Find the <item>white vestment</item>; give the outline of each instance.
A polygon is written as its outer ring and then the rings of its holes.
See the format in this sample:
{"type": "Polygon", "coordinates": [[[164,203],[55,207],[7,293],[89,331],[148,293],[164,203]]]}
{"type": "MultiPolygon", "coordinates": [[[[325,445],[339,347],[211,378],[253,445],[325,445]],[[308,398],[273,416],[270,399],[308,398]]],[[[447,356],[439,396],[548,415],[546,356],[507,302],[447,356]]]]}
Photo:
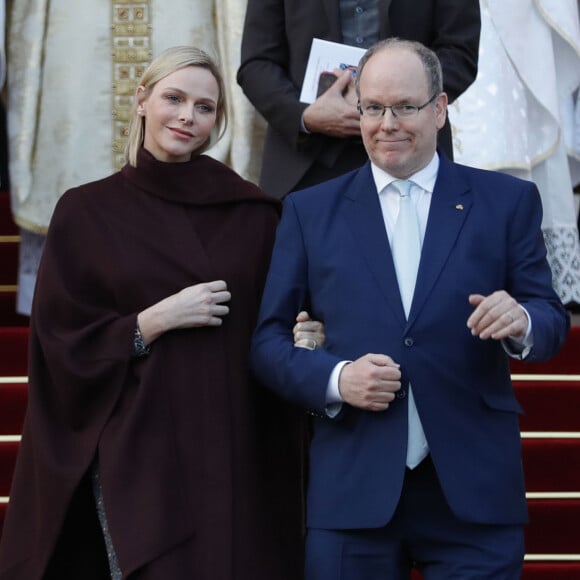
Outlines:
{"type": "Polygon", "coordinates": [[[482,22],[478,76],[473,85],[448,108],[453,132],[455,161],[463,164],[506,172],[536,182],[542,199],[544,216],[542,227],[553,273],[554,287],[564,303],[580,302],[580,248],[573,188],[580,180],[580,122],[577,98],[580,85],[580,20],[577,0],[481,0],[482,22]]]}

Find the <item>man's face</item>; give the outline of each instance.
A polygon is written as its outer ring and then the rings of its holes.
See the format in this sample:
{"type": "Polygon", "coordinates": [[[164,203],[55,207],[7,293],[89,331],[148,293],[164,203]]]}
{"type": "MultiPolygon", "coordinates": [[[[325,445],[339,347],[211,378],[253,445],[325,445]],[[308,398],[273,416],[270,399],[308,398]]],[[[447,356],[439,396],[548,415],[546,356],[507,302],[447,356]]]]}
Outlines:
{"type": "MultiPolygon", "coordinates": [[[[444,125],[446,117],[447,96],[443,92],[413,117],[394,117],[390,109],[385,110],[384,116],[373,118],[364,113],[361,117],[361,133],[366,150],[372,162],[396,178],[405,179],[426,166],[432,158],[436,148],[438,130],[444,125]]],[[[408,105],[421,106],[434,96],[429,91],[426,73],[419,57],[412,51],[398,47],[393,47],[378,52],[369,59],[363,69],[360,79],[360,102],[363,110],[370,105],[408,105]]]]}

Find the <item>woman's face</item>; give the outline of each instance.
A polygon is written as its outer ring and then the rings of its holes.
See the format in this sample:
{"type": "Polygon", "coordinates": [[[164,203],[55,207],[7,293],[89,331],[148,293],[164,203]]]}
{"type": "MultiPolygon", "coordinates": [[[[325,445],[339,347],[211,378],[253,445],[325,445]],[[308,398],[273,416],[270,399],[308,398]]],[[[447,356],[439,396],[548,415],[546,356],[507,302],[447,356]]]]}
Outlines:
{"type": "Polygon", "coordinates": [[[159,81],[147,95],[143,87],[138,87],[137,98],[141,100],[136,111],[145,118],[144,129],[144,146],[157,160],[165,162],[181,162],[188,161],[194,152],[206,143],[216,122],[216,112],[219,95],[218,83],[210,70],[196,66],[188,66],[172,73],[159,81]]]}

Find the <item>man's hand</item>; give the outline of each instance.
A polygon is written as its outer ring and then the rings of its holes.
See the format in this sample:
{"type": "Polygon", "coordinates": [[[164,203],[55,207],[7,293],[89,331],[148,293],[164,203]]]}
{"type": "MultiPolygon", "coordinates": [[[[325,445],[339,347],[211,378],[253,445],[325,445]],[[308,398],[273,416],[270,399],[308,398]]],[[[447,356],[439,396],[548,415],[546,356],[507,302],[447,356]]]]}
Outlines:
{"type": "Polygon", "coordinates": [[[395,398],[395,394],[401,387],[400,379],[401,375],[398,364],[393,361],[389,356],[380,354],[367,354],[362,357],[344,366],[339,378],[339,391],[344,401],[352,406],[371,411],[384,411],[395,398]]]}
{"type": "Polygon", "coordinates": [[[476,308],[468,319],[467,324],[473,335],[485,340],[491,338],[495,340],[510,338],[524,338],[528,325],[528,318],[515,299],[502,289],[487,296],[476,294],[469,295],[469,303],[476,308]]]}
{"type": "Polygon", "coordinates": [[[335,137],[343,137],[360,136],[360,119],[355,102],[353,102],[351,86],[353,82],[352,74],[348,70],[344,70],[330,88],[304,110],[303,119],[306,129],[312,133],[320,133],[335,137]]]}
{"type": "Polygon", "coordinates": [[[309,313],[305,311],[301,311],[296,318],[296,323],[293,328],[294,346],[311,350],[318,348],[323,348],[325,343],[325,328],[322,323],[311,319],[309,313]]]}

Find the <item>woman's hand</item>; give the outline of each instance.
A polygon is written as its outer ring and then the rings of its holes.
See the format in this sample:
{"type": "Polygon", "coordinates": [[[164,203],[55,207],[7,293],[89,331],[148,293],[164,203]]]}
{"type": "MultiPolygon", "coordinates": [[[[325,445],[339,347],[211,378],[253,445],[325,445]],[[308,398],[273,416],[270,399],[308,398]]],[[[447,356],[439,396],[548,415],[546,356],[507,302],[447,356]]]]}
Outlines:
{"type": "Polygon", "coordinates": [[[174,307],[172,328],[184,328],[208,326],[221,326],[223,317],[229,313],[229,307],[223,304],[230,301],[231,295],[227,288],[226,282],[221,280],[206,283],[202,283],[187,287],[174,295],[174,307]]]}
{"type": "Polygon", "coordinates": [[[229,308],[224,303],[230,302],[231,296],[225,281],[218,280],[210,282],[197,284],[187,287],[144,310],[138,315],[137,320],[143,339],[144,344],[148,345],[162,334],[173,329],[211,326],[213,327],[222,325],[222,317],[229,313],[229,308]]]}
{"type": "Polygon", "coordinates": [[[294,340],[294,346],[311,350],[324,347],[325,341],[324,323],[312,320],[307,311],[301,311],[296,318],[296,323],[293,328],[294,340]]]}

